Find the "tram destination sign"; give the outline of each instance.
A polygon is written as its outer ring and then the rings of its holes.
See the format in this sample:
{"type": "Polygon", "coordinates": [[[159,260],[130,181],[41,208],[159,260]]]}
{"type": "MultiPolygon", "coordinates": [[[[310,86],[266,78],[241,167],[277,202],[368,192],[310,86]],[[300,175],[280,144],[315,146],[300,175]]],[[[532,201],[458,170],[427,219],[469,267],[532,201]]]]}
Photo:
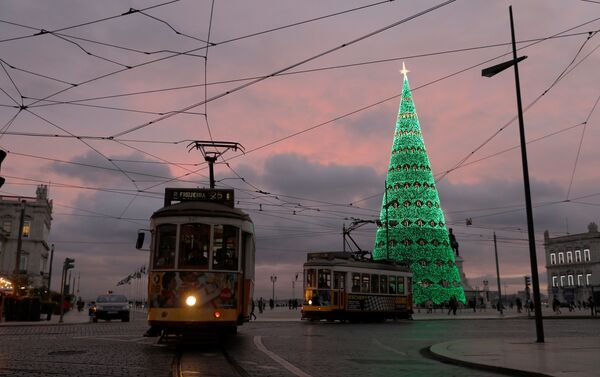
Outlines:
{"type": "Polygon", "coordinates": [[[223,204],[233,208],[234,206],[234,190],[230,189],[195,189],[173,188],[165,188],[164,206],[170,205],[174,201],[178,202],[191,201],[210,202],[223,204]]]}

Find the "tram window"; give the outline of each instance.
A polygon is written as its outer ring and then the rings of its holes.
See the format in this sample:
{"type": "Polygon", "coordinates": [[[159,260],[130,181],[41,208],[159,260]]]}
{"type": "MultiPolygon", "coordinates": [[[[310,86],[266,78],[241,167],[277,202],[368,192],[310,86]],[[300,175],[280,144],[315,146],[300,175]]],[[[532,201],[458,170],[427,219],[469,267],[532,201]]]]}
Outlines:
{"type": "Polygon", "coordinates": [[[180,230],[179,255],[178,264],[180,268],[208,269],[208,254],[210,242],[210,225],[204,224],[182,224],[180,230]]]}
{"type": "Polygon", "coordinates": [[[360,274],[358,273],[352,273],[352,292],[360,292],[360,280],[361,282],[360,274]]]}
{"type": "Polygon", "coordinates": [[[380,278],[380,293],[388,294],[387,278],[387,275],[381,275],[380,278]]]}
{"type": "Polygon", "coordinates": [[[365,293],[369,293],[370,291],[370,275],[368,274],[361,274],[361,282],[362,280],[361,288],[361,292],[365,293]]]}
{"type": "Polygon", "coordinates": [[[314,269],[307,269],[306,272],[306,286],[309,287],[316,287],[316,270],[314,269]]]}
{"type": "Polygon", "coordinates": [[[371,274],[371,292],[374,293],[379,293],[379,275],[375,274],[371,274]]]}
{"type": "Polygon", "coordinates": [[[398,276],[397,279],[397,285],[398,291],[397,289],[398,294],[405,294],[405,288],[404,281],[404,277],[398,276]]]}
{"type": "Polygon", "coordinates": [[[218,270],[238,270],[238,256],[239,252],[238,231],[237,227],[229,225],[215,225],[213,233],[213,263],[212,268],[218,270]]]}
{"type": "Polygon", "coordinates": [[[406,285],[407,293],[412,293],[412,279],[411,277],[407,277],[406,280],[406,285]]]}
{"type": "Polygon", "coordinates": [[[389,293],[392,294],[396,294],[396,276],[390,276],[388,277],[389,281],[389,293]]]}
{"type": "Polygon", "coordinates": [[[162,224],[157,227],[157,231],[156,248],[154,258],[154,268],[162,269],[167,268],[173,268],[174,266],[176,243],[177,226],[174,224],[162,224]]]}
{"type": "Polygon", "coordinates": [[[345,289],[345,273],[343,272],[339,272],[335,271],[334,274],[334,289],[345,289]]]}
{"type": "Polygon", "coordinates": [[[331,288],[331,270],[329,269],[320,269],[318,270],[319,278],[319,284],[318,288],[331,288]]]}

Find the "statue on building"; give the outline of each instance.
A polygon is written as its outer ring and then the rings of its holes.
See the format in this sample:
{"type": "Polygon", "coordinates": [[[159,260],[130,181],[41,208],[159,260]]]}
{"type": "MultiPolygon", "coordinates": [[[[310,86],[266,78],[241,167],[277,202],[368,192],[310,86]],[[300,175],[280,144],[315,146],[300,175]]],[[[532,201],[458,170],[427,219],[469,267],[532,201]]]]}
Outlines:
{"type": "Polygon", "coordinates": [[[453,233],[453,229],[451,228],[449,228],[449,237],[450,245],[453,251],[455,252],[456,256],[459,256],[459,245],[453,233]]]}
{"type": "Polygon", "coordinates": [[[47,185],[38,185],[36,191],[36,198],[42,200],[47,199],[48,187],[47,185]]]}
{"type": "Polygon", "coordinates": [[[598,226],[595,222],[591,222],[588,226],[588,230],[590,233],[594,233],[598,232],[598,226]]]}

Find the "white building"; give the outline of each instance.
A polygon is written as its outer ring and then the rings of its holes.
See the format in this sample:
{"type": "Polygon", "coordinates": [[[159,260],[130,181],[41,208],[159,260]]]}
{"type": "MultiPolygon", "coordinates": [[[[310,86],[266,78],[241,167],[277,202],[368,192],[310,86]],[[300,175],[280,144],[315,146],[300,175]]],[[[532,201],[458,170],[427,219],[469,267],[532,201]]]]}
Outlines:
{"type": "Polygon", "coordinates": [[[17,258],[19,258],[19,275],[27,277],[29,287],[39,288],[48,286],[50,263],[50,247],[48,241],[52,218],[52,201],[48,199],[48,189],[46,185],[39,185],[36,191],[36,197],[8,196],[0,196],[0,276],[9,278],[13,278],[17,270],[15,269],[17,258]],[[16,253],[19,243],[21,244],[20,253],[16,253]],[[19,235],[19,228],[22,228],[21,237],[19,235]]]}
{"type": "Polygon", "coordinates": [[[600,235],[597,225],[593,222],[588,225],[588,232],[551,238],[546,230],[544,234],[544,239],[546,258],[546,265],[548,276],[548,293],[551,299],[555,297],[561,302],[584,302],[592,295],[593,287],[600,285],[600,235]]]}

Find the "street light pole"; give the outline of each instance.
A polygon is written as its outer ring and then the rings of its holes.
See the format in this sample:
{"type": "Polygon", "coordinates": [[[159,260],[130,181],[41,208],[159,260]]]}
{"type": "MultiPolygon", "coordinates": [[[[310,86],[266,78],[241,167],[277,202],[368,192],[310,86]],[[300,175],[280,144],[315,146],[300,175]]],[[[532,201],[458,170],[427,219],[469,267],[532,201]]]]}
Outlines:
{"type": "Polygon", "coordinates": [[[495,257],[496,266],[497,278],[498,290],[499,298],[498,302],[497,307],[500,312],[500,314],[503,314],[503,308],[502,299],[501,286],[499,269],[498,256],[497,248],[496,235],[494,231],[493,236],[494,243],[495,257]]]}
{"type": "Polygon", "coordinates": [[[275,283],[277,280],[277,276],[275,275],[271,275],[270,279],[272,283],[272,299],[274,304],[275,302],[275,298],[274,293],[275,287],[275,283]]]}
{"type": "Polygon", "coordinates": [[[520,89],[520,84],[518,66],[518,62],[524,60],[527,56],[517,57],[512,7],[513,6],[509,6],[511,32],[513,56],[512,60],[482,70],[482,76],[490,77],[514,65],[516,91],[518,114],[523,174],[526,208],[528,233],[532,284],[534,300],[537,341],[539,343],[544,343],[544,337],[541,307],[541,300],[540,296],[535,239],[530,188],[525,136],[522,105],[520,89]]]}

